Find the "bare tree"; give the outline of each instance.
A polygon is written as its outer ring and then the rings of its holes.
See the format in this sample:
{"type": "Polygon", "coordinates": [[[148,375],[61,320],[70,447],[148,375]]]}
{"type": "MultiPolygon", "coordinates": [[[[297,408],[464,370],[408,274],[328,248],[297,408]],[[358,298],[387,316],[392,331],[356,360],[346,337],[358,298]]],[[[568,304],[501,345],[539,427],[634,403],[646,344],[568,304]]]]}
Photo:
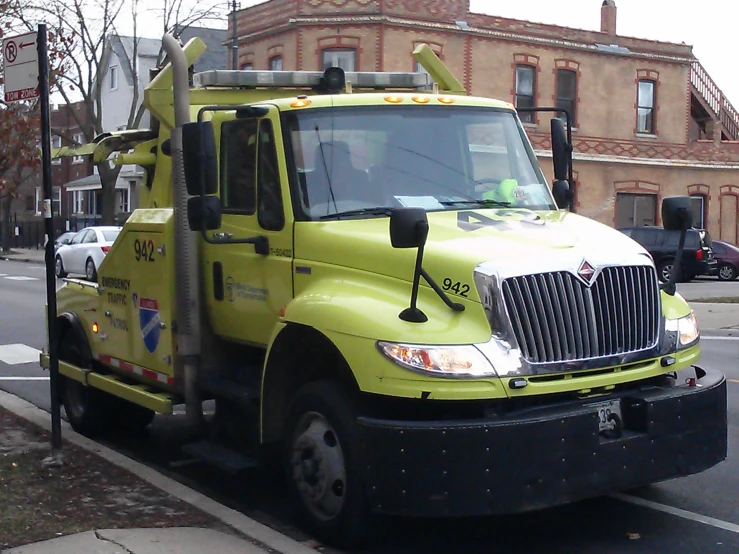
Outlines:
{"type": "MultiPolygon", "coordinates": [[[[138,23],[141,8],[139,0],[31,0],[24,16],[26,21],[43,19],[62,36],[70,35],[73,39],[63,43],[63,56],[69,65],[58,78],[57,90],[68,104],[80,97],[86,109],[71,112],[87,143],[104,132],[115,130],[104,128],[102,88],[112,50],[112,41],[122,36],[118,31],[125,14],[129,14],[132,21],[132,36],[126,38],[121,52],[117,52],[132,79],[133,96],[128,111],[126,129],[138,129],[145,111],[140,94],[140,86],[148,80],[148,75],[140,75],[138,62],[140,41],[138,23]]],[[[196,22],[217,18],[221,12],[221,2],[217,0],[198,2],[194,0],[164,0],[163,12],[156,15],[162,18],[164,32],[185,28],[196,22]]],[[[115,187],[121,168],[108,161],[97,163],[102,189],[102,224],[114,223],[116,207],[115,187]]],[[[163,52],[160,47],[158,62],[163,61],[163,52]]]]}

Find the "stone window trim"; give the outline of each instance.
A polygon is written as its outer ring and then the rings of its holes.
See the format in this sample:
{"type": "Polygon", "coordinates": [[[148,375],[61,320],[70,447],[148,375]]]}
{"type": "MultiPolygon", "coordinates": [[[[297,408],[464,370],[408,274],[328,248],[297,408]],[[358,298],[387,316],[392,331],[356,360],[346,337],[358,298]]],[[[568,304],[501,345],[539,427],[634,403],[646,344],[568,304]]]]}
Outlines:
{"type": "MultiPolygon", "coordinates": [[[[656,205],[661,207],[662,197],[662,187],[660,184],[646,181],[636,180],[620,181],[614,182],[614,190],[613,195],[614,201],[618,193],[651,194],[656,196],[656,205]]],[[[660,209],[656,209],[655,225],[662,225],[660,209]]],[[[614,209],[612,226],[616,228],[616,210],[614,209]]]]}
{"type": "MultiPolygon", "coordinates": [[[[517,66],[528,66],[534,68],[534,106],[540,106],[539,84],[540,62],[539,56],[525,53],[514,53],[513,58],[513,63],[511,64],[512,72],[512,82],[511,95],[514,106],[516,105],[516,96],[517,66]]],[[[538,126],[539,122],[538,112],[533,112],[531,115],[532,120],[523,124],[538,126]]]]}
{"type": "Polygon", "coordinates": [[[331,35],[322,37],[317,40],[317,47],[316,51],[317,61],[317,67],[320,68],[323,66],[323,52],[326,50],[355,50],[355,71],[360,71],[360,62],[362,50],[360,43],[360,36],[343,35],[331,35]]]}
{"type": "Polygon", "coordinates": [[[658,136],[659,132],[659,101],[660,73],[652,69],[638,69],[634,83],[635,87],[635,101],[634,105],[635,115],[635,124],[634,133],[637,138],[653,138],[658,136]],[[639,132],[638,120],[639,98],[639,85],[640,81],[651,81],[654,83],[653,104],[653,128],[652,133],[639,132]]]}
{"type": "MultiPolygon", "coordinates": [[[[719,193],[719,223],[718,227],[720,240],[729,240],[724,238],[720,235],[723,228],[723,220],[724,216],[723,209],[723,197],[728,196],[736,197],[738,206],[739,204],[739,186],[735,185],[721,185],[719,193]]],[[[739,217],[736,217],[736,225],[735,236],[739,238],[739,217]]]]}
{"type": "Polygon", "coordinates": [[[253,68],[254,62],[254,58],[255,56],[253,52],[247,52],[239,55],[238,63],[240,68],[247,64],[251,64],[253,68]]]}
{"type": "Polygon", "coordinates": [[[554,90],[552,96],[552,105],[556,107],[557,97],[557,78],[559,74],[559,70],[568,70],[575,73],[575,96],[574,100],[575,104],[574,114],[572,114],[572,125],[573,131],[577,131],[579,116],[580,96],[579,98],[581,76],[580,63],[575,60],[560,58],[554,60],[555,65],[552,71],[554,79],[554,90]]]}
{"type": "Polygon", "coordinates": [[[284,50],[284,46],[282,44],[278,44],[272,46],[268,48],[267,53],[267,58],[270,59],[278,56],[283,57],[284,50]]]}

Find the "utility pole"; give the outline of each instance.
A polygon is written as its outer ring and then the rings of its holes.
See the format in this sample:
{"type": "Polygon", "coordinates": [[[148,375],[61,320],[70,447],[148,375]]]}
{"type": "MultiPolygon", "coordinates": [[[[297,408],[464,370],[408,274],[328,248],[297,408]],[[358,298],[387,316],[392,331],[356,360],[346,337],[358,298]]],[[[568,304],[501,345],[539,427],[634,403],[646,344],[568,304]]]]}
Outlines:
{"type": "Polygon", "coordinates": [[[231,45],[232,61],[232,69],[238,69],[238,42],[237,19],[237,9],[240,5],[235,0],[231,0],[232,16],[232,41],[231,45]]]}

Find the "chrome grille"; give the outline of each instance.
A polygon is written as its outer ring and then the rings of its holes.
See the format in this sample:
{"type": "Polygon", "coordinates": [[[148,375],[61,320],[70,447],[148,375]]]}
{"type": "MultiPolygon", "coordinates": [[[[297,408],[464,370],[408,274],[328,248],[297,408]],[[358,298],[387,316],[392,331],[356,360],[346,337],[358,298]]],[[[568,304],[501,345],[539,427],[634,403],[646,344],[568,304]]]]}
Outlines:
{"type": "Polygon", "coordinates": [[[503,296],[515,335],[524,357],[531,363],[543,363],[602,357],[643,350],[656,344],[659,326],[659,293],[656,273],[653,268],[645,266],[609,267],[602,270],[590,288],[569,272],[556,272],[509,278],[503,281],[503,296]]]}

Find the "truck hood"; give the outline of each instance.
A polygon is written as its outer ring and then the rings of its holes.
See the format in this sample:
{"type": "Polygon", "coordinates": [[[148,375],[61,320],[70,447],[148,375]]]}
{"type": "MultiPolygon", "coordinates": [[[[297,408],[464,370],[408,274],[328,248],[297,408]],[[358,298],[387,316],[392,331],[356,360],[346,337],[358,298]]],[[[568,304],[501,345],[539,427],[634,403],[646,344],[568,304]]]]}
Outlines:
{"type": "MultiPolygon", "coordinates": [[[[429,231],[422,266],[438,283],[469,285],[469,298],[479,299],[473,285],[474,269],[481,265],[503,277],[560,270],[576,272],[584,260],[595,267],[619,265],[643,265],[652,263],[648,253],[637,243],[619,231],[581,216],[563,211],[537,212],[509,209],[476,209],[455,211],[428,212],[429,231]]],[[[416,249],[393,249],[389,236],[389,217],[378,218],[320,222],[297,222],[295,236],[295,252],[296,264],[311,262],[360,270],[408,281],[412,280],[416,249]]]]}

